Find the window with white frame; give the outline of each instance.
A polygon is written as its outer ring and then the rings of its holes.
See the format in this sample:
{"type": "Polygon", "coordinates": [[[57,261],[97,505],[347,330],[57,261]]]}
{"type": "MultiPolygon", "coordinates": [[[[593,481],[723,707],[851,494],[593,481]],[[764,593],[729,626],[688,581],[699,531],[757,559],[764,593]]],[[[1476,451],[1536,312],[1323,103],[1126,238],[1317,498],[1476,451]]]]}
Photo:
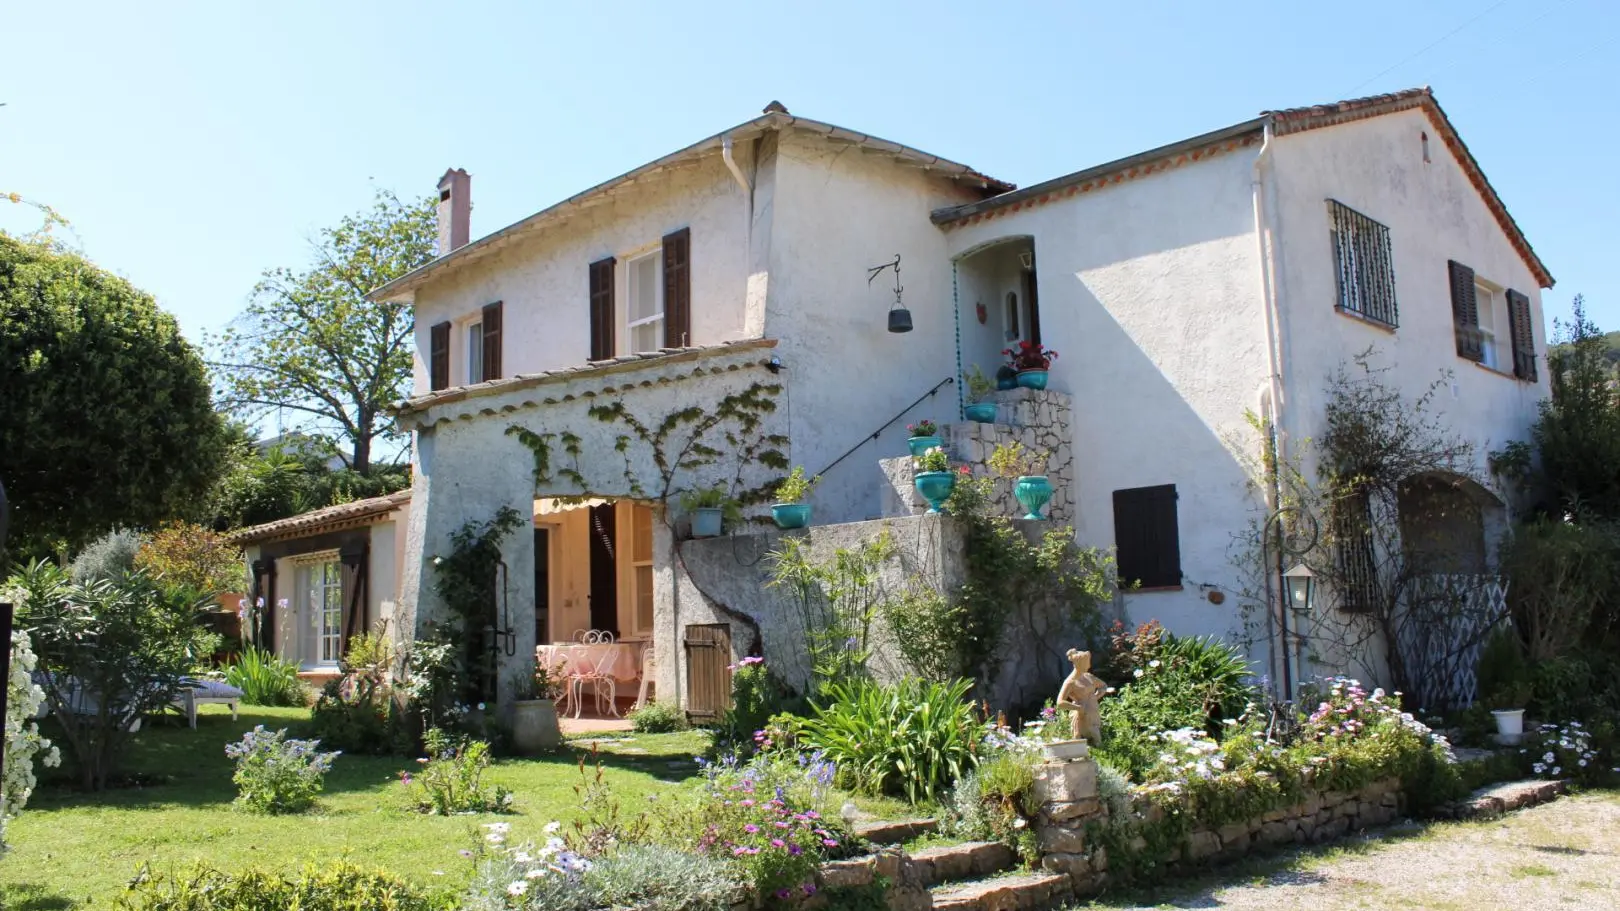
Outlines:
{"type": "Polygon", "coordinates": [[[648,635],[652,634],[654,610],[653,597],[653,510],[647,506],[635,505],[632,510],[632,537],[631,558],[635,602],[634,633],[648,635]]]}
{"type": "Polygon", "coordinates": [[[628,291],[627,326],[632,353],[657,352],[663,345],[665,316],[661,273],[662,262],[661,249],[630,260],[628,264],[628,291]]]}
{"type": "Polygon", "coordinates": [[[479,383],[484,380],[483,347],[483,323],[476,321],[467,325],[465,336],[466,340],[466,361],[467,367],[466,382],[470,384],[479,383]]]}
{"type": "Polygon", "coordinates": [[[309,559],[298,567],[298,585],[300,594],[298,618],[305,633],[299,637],[305,644],[300,656],[306,666],[336,666],[342,653],[342,568],[336,553],[309,559]]]}
{"type": "Polygon", "coordinates": [[[1499,370],[1503,369],[1504,359],[1501,354],[1498,341],[1498,326],[1506,325],[1505,297],[1492,286],[1476,280],[1475,290],[1479,332],[1483,356],[1481,362],[1484,366],[1499,370]]]}

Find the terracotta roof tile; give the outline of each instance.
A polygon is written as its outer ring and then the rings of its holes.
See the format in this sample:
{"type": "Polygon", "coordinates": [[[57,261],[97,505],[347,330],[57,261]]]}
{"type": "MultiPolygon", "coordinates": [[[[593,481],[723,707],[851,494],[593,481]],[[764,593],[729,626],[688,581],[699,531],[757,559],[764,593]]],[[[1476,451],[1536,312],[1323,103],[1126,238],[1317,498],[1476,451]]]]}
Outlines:
{"type": "Polygon", "coordinates": [[[277,538],[306,536],[328,530],[333,526],[373,517],[379,517],[408,504],[411,498],[410,488],[392,494],[325,507],[282,519],[236,530],[226,535],[226,541],[239,546],[277,538]]]}

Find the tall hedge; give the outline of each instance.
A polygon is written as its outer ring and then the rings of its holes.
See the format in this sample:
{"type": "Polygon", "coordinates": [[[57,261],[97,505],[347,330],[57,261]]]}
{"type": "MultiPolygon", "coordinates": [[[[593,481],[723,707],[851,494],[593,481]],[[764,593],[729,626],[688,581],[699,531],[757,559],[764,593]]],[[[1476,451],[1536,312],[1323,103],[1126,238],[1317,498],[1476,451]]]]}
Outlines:
{"type": "Polygon", "coordinates": [[[219,471],[223,449],[223,423],[212,407],[209,381],[200,355],[181,337],[177,323],[147,294],[78,255],[49,244],[22,241],[0,234],[0,474],[11,502],[11,533],[6,556],[16,559],[61,548],[76,549],[114,526],[148,527],[196,509],[219,471]]]}

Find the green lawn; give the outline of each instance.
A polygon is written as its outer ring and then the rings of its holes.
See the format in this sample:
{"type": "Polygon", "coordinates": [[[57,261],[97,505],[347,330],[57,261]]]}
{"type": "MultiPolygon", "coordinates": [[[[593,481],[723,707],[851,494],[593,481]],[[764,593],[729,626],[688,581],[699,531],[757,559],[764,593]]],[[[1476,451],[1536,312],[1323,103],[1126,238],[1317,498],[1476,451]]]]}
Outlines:
{"type": "MultiPolygon", "coordinates": [[[[412,760],[396,757],[342,756],[336,761],[318,809],[305,815],[277,817],[256,816],[233,809],[232,767],[222,748],[255,724],[285,728],[307,719],[307,710],[246,707],[236,723],[223,707],[207,706],[195,732],[169,719],[141,734],[125,769],[155,783],[94,794],[76,792],[59,780],[40,786],[22,816],[7,828],[12,850],[0,860],[0,907],[9,911],[46,911],[110,907],[112,898],[145,862],[162,869],[200,859],[230,870],[252,864],[283,866],[344,855],[430,883],[456,887],[468,873],[468,863],[456,853],[477,838],[480,824],[499,819],[510,822],[514,839],[536,838],[547,821],[572,819],[578,808],[579,756],[588,755],[589,741],[575,739],[567,750],[552,758],[498,761],[487,778],[516,792],[515,816],[426,817],[408,810],[398,773],[416,766],[412,760]]],[[[626,807],[697,774],[691,758],[705,749],[707,735],[699,732],[659,735],[604,735],[599,752],[609,781],[626,807]]]]}

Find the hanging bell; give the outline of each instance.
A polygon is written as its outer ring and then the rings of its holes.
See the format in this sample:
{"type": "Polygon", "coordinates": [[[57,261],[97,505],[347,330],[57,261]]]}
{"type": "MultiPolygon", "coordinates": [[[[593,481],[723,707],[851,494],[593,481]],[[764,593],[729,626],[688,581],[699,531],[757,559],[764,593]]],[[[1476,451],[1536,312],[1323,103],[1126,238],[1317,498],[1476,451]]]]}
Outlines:
{"type": "Polygon", "coordinates": [[[908,309],[896,305],[888,311],[888,332],[893,333],[904,333],[912,331],[913,327],[912,317],[908,309]]]}

